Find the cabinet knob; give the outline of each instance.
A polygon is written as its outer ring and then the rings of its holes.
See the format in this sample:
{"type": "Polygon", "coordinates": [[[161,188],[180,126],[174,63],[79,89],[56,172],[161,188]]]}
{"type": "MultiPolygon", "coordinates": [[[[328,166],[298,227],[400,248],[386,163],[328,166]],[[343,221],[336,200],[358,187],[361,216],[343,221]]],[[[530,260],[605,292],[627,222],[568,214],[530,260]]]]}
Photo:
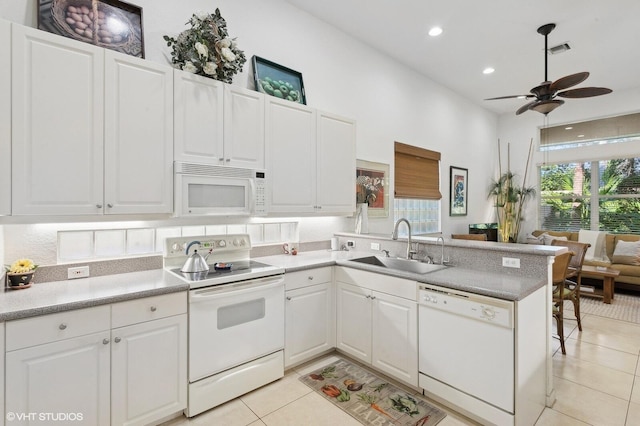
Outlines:
{"type": "Polygon", "coordinates": [[[107,205],[108,208],[113,208],[113,204],[109,203],[107,205]]]}
{"type": "Polygon", "coordinates": [[[231,161],[228,157],[226,160],[225,158],[225,162],[230,162],[231,161]]]}
{"type": "Polygon", "coordinates": [[[103,340],[103,344],[105,345],[109,344],[110,340],[108,338],[104,338],[103,340]]]}
{"type": "Polygon", "coordinates": [[[288,297],[287,295],[286,300],[290,301],[292,299],[289,295],[288,297]]]}
{"type": "Polygon", "coordinates": [[[375,296],[371,296],[371,300],[373,300],[377,298],[375,296]]]}
{"type": "Polygon", "coordinates": [[[155,312],[157,311],[157,307],[155,306],[151,306],[150,309],[151,312],[155,312]]]}
{"type": "Polygon", "coordinates": [[[120,337],[116,337],[114,340],[116,344],[117,343],[121,342],[121,338],[120,337]]]}
{"type": "Polygon", "coordinates": [[[370,299],[372,297],[370,295],[366,295],[366,298],[370,299]]]}
{"type": "Polygon", "coordinates": [[[59,325],[59,329],[61,330],[65,330],[67,328],[67,324],[66,323],[62,323],[59,325]]]}
{"type": "Polygon", "coordinates": [[[102,209],[103,207],[103,205],[99,203],[97,205],[96,203],[96,207],[99,209],[102,209]]]}
{"type": "Polygon", "coordinates": [[[308,276],[308,280],[312,281],[314,278],[313,276],[308,276]]]}

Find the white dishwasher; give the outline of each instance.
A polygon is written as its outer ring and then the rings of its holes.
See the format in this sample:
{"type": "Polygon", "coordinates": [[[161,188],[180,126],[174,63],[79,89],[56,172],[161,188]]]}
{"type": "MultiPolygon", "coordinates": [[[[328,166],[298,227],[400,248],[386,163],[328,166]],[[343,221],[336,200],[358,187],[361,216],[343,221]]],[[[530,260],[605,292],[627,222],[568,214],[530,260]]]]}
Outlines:
{"type": "Polygon", "coordinates": [[[499,424],[505,424],[504,420],[512,418],[514,411],[514,306],[512,302],[421,283],[419,287],[419,383],[425,392],[448,401],[472,415],[499,424]]]}

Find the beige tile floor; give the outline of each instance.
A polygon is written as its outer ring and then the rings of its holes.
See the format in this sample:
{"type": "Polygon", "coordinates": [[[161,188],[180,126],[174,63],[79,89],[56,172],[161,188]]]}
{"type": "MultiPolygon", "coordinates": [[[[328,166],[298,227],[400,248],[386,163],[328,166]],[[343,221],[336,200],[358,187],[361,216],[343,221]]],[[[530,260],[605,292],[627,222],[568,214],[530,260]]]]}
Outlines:
{"type": "MultiPolygon", "coordinates": [[[[587,314],[583,316],[583,331],[579,332],[575,321],[570,319],[572,311],[566,312],[565,329],[567,355],[561,355],[559,340],[554,339],[553,373],[557,399],[553,407],[544,410],[535,426],[570,426],[574,425],[633,426],[640,425],[640,367],[638,363],[640,352],[640,325],[587,314]]],[[[358,422],[299,381],[297,377],[329,362],[331,354],[320,359],[288,371],[284,378],[190,419],[180,418],[168,422],[163,426],[205,425],[226,426],[286,426],[290,425],[321,426],[330,425],[359,426],[358,422]]],[[[441,406],[449,415],[438,425],[445,426],[475,425],[476,423],[441,406]]]]}

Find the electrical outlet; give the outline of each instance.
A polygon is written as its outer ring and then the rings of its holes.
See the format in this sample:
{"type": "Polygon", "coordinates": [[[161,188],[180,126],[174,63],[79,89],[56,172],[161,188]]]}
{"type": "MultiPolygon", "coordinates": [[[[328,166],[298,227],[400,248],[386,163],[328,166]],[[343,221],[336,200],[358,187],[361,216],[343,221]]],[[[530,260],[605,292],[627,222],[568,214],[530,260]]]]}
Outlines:
{"type": "Polygon", "coordinates": [[[502,266],[505,267],[516,268],[520,268],[520,260],[519,258],[515,258],[503,257],[502,260],[502,266]]]}
{"type": "Polygon", "coordinates": [[[370,246],[371,249],[374,250],[379,251],[380,249],[380,243],[371,243],[370,246]]]}
{"type": "Polygon", "coordinates": [[[346,244],[347,248],[355,248],[355,241],[351,240],[347,240],[346,244]]]}
{"type": "Polygon", "coordinates": [[[89,266],[81,266],[79,267],[74,267],[68,268],[68,279],[73,279],[89,277],[90,275],[90,271],[89,266]]]}

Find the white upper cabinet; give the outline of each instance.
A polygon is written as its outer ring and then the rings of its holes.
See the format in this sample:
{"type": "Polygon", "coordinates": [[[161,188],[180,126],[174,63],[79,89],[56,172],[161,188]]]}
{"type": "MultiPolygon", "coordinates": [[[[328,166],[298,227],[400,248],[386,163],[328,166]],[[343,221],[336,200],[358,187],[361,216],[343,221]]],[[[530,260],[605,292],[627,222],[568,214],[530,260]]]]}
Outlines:
{"type": "Polygon", "coordinates": [[[173,209],[172,191],[173,133],[173,68],[41,31],[13,24],[12,36],[12,215],[59,215],[171,213],[173,209]]]}
{"type": "Polygon", "coordinates": [[[355,211],[355,196],[354,191],[356,160],[355,144],[356,138],[356,126],[354,121],[349,119],[325,112],[317,111],[317,205],[321,213],[328,213],[351,212],[355,211]]]}
{"type": "Polygon", "coordinates": [[[267,165],[270,180],[269,207],[271,213],[307,213],[316,211],[316,111],[306,106],[268,96],[267,101],[266,125],[267,165]]]}
{"type": "Polygon", "coordinates": [[[105,50],[105,192],[105,214],[156,213],[172,213],[173,206],[173,68],[109,50],[105,50]]]}
{"type": "Polygon", "coordinates": [[[355,121],[314,109],[288,101],[267,97],[267,120],[266,124],[267,166],[271,186],[270,195],[270,213],[322,213],[326,214],[349,213],[355,211],[354,183],[355,179],[355,121]]]}
{"type": "Polygon", "coordinates": [[[224,84],[216,80],[180,70],[174,70],[174,156],[176,161],[193,162],[191,163],[221,164],[224,160],[224,134],[223,127],[224,113],[223,108],[224,84]]]}
{"type": "Polygon", "coordinates": [[[224,150],[225,164],[237,167],[244,167],[256,169],[265,169],[265,96],[259,92],[230,85],[225,85],[224,94],[224,150]]]}
{"type": "Polygon", "coordinates": [[[265,106],[264,95],[258,92],[226,84],[213,79],[178,70],[174,70],[175,102],[174,114],[175,130],[175,161],[220,165],[257,169],[265,169],[265,149],[264,124],[265,106]]]}
{"type": "Polygon", "coordinates": [[[0,215],[9,215],[11,212],[11,62],[11,22],[0,19],[0,39],[7,41],[0,44],[0,215]]]}
{"type": "Polygon", "coordinates": [[[103,49],[42,31],[13,24],[12,40],[12,214],[17,215],[42,214],[94,214],[102,212],[103,186],[103,110],[104,88],[103,79],[104,57],[103,49]]]}

